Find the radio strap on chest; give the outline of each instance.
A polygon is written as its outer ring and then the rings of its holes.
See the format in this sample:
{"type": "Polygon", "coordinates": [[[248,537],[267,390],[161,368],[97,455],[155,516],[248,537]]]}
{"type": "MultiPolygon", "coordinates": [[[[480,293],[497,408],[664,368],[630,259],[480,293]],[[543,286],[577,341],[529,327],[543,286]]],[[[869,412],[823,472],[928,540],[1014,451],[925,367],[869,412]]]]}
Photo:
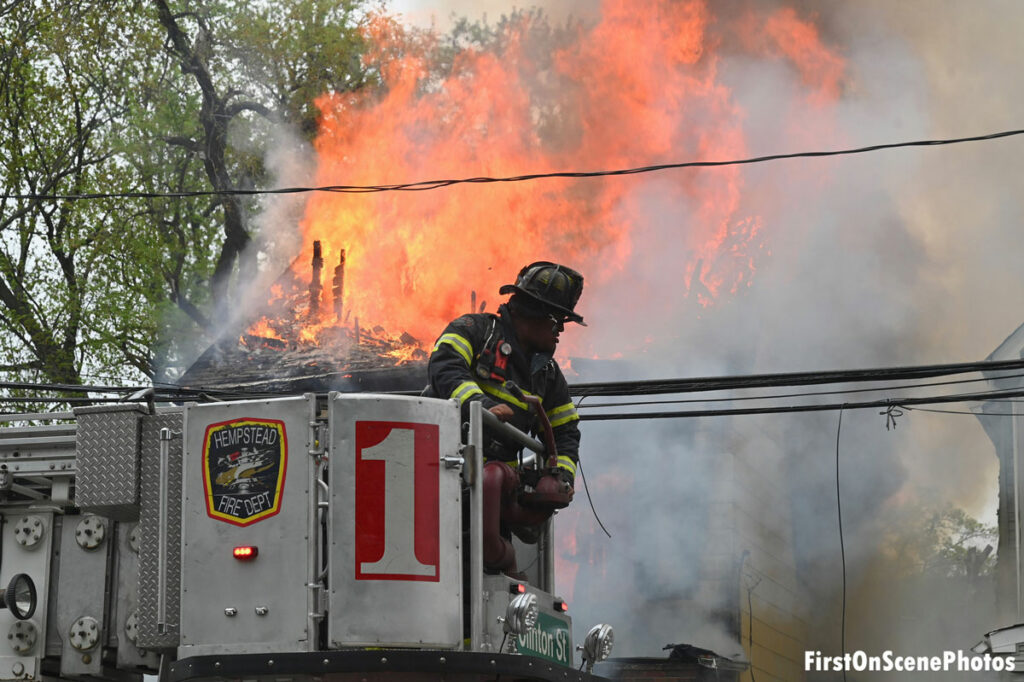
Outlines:
{"type": "Polygon", "coordinates": [[[476,365],[474,370],[477,376],[482,379],[495,381],[503,384],[507,378],[507,365],[512,352],[512,347],[510,343],[500,338],[496,331],[498,317],[492,317],[490,329],[482,350],[476,359],[476,365]]]}

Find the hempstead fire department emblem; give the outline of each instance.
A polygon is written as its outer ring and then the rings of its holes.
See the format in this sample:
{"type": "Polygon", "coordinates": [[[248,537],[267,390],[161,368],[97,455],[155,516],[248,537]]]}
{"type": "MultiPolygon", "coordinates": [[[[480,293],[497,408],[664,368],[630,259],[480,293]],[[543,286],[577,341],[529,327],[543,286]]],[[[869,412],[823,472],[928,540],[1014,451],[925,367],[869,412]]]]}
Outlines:
{"type": "Polygon", "coordinates": [[[244,418],[212,424],[206,428],[203,447],[203,469],[207,511],[210,517],[241,526],[246,526],[277,514],[280,508],[287,463],[287,445],[284,422],[277,420],[244,418]]]}

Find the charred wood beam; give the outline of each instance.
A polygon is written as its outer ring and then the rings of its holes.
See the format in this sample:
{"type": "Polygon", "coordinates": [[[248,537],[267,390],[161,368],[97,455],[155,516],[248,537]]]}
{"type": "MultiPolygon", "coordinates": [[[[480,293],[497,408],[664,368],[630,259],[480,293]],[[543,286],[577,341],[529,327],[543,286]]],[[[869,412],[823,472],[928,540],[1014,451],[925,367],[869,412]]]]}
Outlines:
{"type": "Polygon", "coordinates": [[[317,317],[319,311],[320,297],[322,289],[321,280],[321,275],[324,262],[322,256],[321,242],[317,240],[313,244],[312,271],[311,281],[309,287],[309,309],[311,317],[317,317]]]}
{"type": "Polygon", "coordinates": [[[339,261],[339,265],[334,270],[334,275],[332,283],[332,297],[335,315],[336,320],[341,321],[343,310],[344,278],[346,251],[341,249],[339,261]]]}

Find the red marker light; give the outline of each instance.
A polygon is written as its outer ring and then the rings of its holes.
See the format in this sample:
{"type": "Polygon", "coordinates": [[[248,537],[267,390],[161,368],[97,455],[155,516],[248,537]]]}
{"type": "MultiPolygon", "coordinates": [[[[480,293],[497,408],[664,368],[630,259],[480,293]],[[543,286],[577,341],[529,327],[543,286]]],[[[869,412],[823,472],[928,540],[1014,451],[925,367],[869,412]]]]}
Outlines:
{"type": "Polygon", "coordinates": [[[241,546],[233,548],[233,555],[236,559],[244,561],[255,559],[258,555],[258,547],[254,546],[241,546]]]}
{"type": "Polygon", "coordinates": [[[525,584],[520,583],[512,583],[509,588],[511,594],[522,594],[526,592],[525,584]]]}
{"type": "Polygon", "coordinates": [[[568,607],[567,603],[561,600],[556,600],[554,603],[554,610],[562,612],[568,612],[568,607]]]}

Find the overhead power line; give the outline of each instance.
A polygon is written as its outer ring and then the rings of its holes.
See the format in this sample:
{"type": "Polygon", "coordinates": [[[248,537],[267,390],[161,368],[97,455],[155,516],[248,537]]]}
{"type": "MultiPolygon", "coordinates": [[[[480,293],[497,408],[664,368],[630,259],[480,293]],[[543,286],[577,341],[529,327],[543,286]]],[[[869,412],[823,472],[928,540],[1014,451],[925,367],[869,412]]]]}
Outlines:
{"type": "Polygon", "coordinates": [[[775,154],[741,159],[679,162],[611,170],[546,172],[500,177],[472,177],[372,185],[337,185],[259,189],[216,190],[183,192],[130,192],[66,194],[0,194],[5,199],[68,201],[119,198],[180,198],[222,196],[252,196],[317,192],[358,194],[397,191],[423,191],[464,184],[512,183],[556,178],[576,179],[632,175],[686,168],[706,168],[745,165],[796,158],[813,158],[859,154],[899,148],[948,145],[992,140],[1024,134],[1024,128],[968,137],[919,140],[880,144],[846,149],[775,154]]]}
{"type": "MultiPolygon", "coordinates": [[[[574,383],[569,386],[570,394],[580,397],[602,397],[704,392],[742,389],[921,379],[976,372],[993,373],[1024,369],[1024,359],[1013,360],[841,370],[720,376],[697,378],[681,378],[608,382],[574,383]]],[[[0,389],[76,393],[133,393],[147,387],[133,386],[59,384],[31,382],[0,381],[0,389]]],[[[204,393],[225,398],[285,394],[290,392],[260,390],[255,392],[227,386],[178,386],[171,384],[161,383],[155,387],[158,396],[172,399],[204,393]]],[[[944,382],[879,388],[874,390],[919,388],[958,382],[944,382]]],[[[767,398],[800,397],[816,393],[763,396],[767,398]]],[[[1017,374],[989,377],[990,379],[1015,378],[1017,374]]],[[[273,383],[276,378],[252,384],[273,383]]]]}
{"type": "MultiPolygon", "coordinates": [[[[583,399],[593,396],[618,396],[734,390],[771,387],[889,381],[925,378],[972,372],[985,372],[989,381],[1020,378],[1021,374],[997,374],[1003,371],[1024,369],[1024,360],[1011,360],[933,365],[814,372],[802,372],[681,379],[574,384],[570,386],[570,393],[583,399]]],[[[623,406],[622,403],[577,405],[588,411],[580,416],[583,420],[653,419],[782,413],[920,405],[986,400],[1001,401],[1024,396],[1024,389],[997,389],[991,391],[959,394],[880,399],[870,401],[677,411],[597,412],[591,411],[623,406]]],[[[141,387],[89,386],[19,382],[0,382],[0,389],[62,393],[66,395],[43,397],[0,397],[0,402],[84,404],[106,402],[119,398],[67,397],[66,393],[92,393],[119,394],[122,401],[141,387]]],[[[153,391],[152,400],[159,403],[178,403],[190,400],[252,399],[290,394],[295,392],[163,385],[153,391]]],[[[773,400],[819,396],[846,391],[831,391],[736,397],[720,400],[773,400]]],[[[873,387],[862,391],[899,391],[968,382],[953,381],[873,387]]],[[[719,398],[702,401],[650,401],[636,406],[691,402],[720,402],[719,398]]],[[[849,393],[863,392],[852,388],[849,393]]]]}
{"type": "Polygon", "coordinates": [[[897,408],[918,405],[927,405],[948,403],[985,401],[995,398],[1020,397],[1024,395],[1024,389],[1009,391],[994,391],[978,393],[877,400],[873,401],[764,407],[677,411],[669,412],[651,412],[588,414],[580,415],[580,419],[593,421],[612,420],[665,419],[791,413],[877,408],[897,408]]]}
{"type": "Polygon", "coordinates": [[[951,364],[844,370],[764,374],[697,378],[664,379],[612,382],[579,383],[570,385],[570,394],[577,396],[611,396],[683,393],[773,387],[919,379],[974,372],[993,372],[1024,369],[1024,359],[1004,361],[987,361],[951,364]]]}
{"type": "MultiPolygon", "coordinates": [[[[888,392],[972,383],[989,382],[990,378],[978,378],[947,381],[891,385],[857,389],[847,388],[824,391],[805,391],[789,393],[780,393],[712,398],[634,400],[618,402],[606,402],[582,404],[582,398],[576,408],[591,409],[603,408],[679,404],[761,401],[822,396],[849,395],[854,394],[888,392]]],[[[1023,373],[1001,374],[998,379],[1024,378],[1023,373]]],[[[1002,402],[1016,402],[1010,400],[1002,402]]]]}

